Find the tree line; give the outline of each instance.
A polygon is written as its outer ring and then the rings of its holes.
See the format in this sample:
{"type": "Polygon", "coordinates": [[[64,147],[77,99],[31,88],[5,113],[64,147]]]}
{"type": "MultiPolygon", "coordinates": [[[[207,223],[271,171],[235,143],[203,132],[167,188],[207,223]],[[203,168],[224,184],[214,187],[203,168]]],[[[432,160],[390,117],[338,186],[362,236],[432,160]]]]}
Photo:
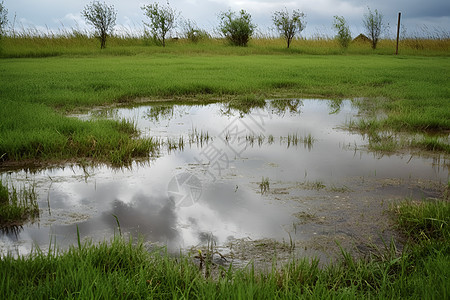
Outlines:
{"type": "MultiPolygon", "coordinates": [[[[156,2],[141,6],[144,15],[148,20],[144,22],[144,33],[158,44],[165,47],[168,34],[176,25],[176,20],[180,17],[180,13],[170,6],[168,1],[165,6],[156,2]]],[[[230,44],[237,46],[246,46],[253,35],[256,28],[249,13],[244,10],[236,12],[230,10],[219,13],[219,31],[230,44]]],[[[116,23],[117,11],[113,5],[109,5],[105,2],[93,1],[84,7],[81,14],[89,25],[93,27],[96,36],[100,41],[100,49],[106,48],[106,38],[112,34],[116,23]]],[[[305,14],[297,9],[289,12],[286,8],[283,10],[275,11],[272,16],[272,21],[280,36],[284,38],[289,48],[294,37],[302,32],[306,28],[305,14]]],[[[376,48],[383,26],[383,15],[377,10],[372,11],[369,7],[367,12],[363,17],[363,25],[374,50],[376,48]]],[[[347,48],[352,38],[348,24],[344,16],[334,16],[333,28],[336,32],[336,39],[343,48],[347,48]]],[[[188,20],[184,23],[187,38],[195,42],[210,35],[205,31],[199,28],[194,21],[188,20]]],[[[7,21],[7,10],[2,0],[0,4],[0,41],[5,32],[7,21]]]]}

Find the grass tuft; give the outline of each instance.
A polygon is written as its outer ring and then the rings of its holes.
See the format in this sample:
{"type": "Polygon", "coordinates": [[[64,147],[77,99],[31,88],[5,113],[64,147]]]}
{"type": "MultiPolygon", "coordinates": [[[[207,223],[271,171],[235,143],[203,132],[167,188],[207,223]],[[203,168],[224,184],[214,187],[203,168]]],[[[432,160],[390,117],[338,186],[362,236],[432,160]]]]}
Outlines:
{"type": "Polygon", "coordinates": [[[267,177],[262,177],[262,179],[260,183],[259,182],[260,191],[262,195],[268,193],[270,190],[270,185],[269,178],[267,177]]]}
{"type": "Polygon", "coordinates": [[[395,211],[398,216],[398,223],[401,228],[407,232],[410,237],[417,241],[425,239],[428,240],[448,240],[450,237],[450,202],[443,200],[428,201],[421,201],[419,202],[407,201],[406,204],[401,204],[395,207],[395,211]]]}

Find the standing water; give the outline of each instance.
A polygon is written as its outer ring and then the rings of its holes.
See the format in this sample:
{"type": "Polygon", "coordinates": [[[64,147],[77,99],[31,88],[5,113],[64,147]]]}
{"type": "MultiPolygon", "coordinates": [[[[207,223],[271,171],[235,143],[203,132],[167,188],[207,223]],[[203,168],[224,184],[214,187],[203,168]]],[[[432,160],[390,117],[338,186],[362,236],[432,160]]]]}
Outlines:
{"type": "Polygon", "coordinates": [[[350,101],[337,102],[321,100],[291,100],[287,101],[268,101],[264,108],[255,108],[247,112],[236,111],[224,104],[194,105],[174,105],[161,103],[145,106],[96,110],[78,117],[84,119],[103,118],[126,119],[135,122],[143,137],[157,138],[161,144],[160,155],[119,169],[106,166],[85,166],[73,165],[29,171],[10,171],[1,173],[1,179],[20,185],[35,185],[41,215],[35,222],[0,234],[0,253],[27,254],[35,247],[48,250],[49,245],[63,248],[77,243],[77,227],[83,239],[101,241],[121,232],[141,237],[150,244],[166,245],[173,252],[214,244],[229,257],[245,260],[258,258],[266,254],[287,252],[324,258],[332,257],[340,250],[336,242],[350,251],[366,253],[369,245],[380,246],[393,240],[400,243],[388,211],[390,203],[405,199],[439,198],[442,185],[448,181],[448,161],[442,157],[426,158],[409,154],[384,155],[367,151],[364,136],[344,129],[345,122],[358,119],[358,111],[350,101]]]}

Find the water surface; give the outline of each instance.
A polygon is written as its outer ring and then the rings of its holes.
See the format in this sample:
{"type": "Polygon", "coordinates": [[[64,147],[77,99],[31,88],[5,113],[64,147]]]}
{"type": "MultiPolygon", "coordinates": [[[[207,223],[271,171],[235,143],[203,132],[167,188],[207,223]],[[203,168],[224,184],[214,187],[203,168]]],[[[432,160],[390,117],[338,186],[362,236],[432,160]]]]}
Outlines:
{"type": "Polygon", "coordinates": [[[117,219],[122,232],[140,236],[147,242],[165,245],[172,251],[200,247],[212,241],[225,252],[234,254],[235,258],[250,259],[244,253],[252,253],[247,246],[240,252],[243,242],[263,244],[267,247],[293,250],[299,255],[315,255],[326,258],[337,252],[336,241],[351,251],[365,252],[369,243],[380,245],[392,238],[399,241],[399,236],[392,227],[392,218],[386,211],[390,203],[405,199],[438,198],[442,184],[448,182],[448,162],[445,157],[426,158],[408,153],[388,155],[367,151],[365,137],[344,129],[344,123],[358,118],[358,111],[350,101],[337,102],[322,100],[291,100],[287,101],[269,101],[264,108],[255,108],[246,113],[231,109],[226,104],[192,105],[172,105],[165,103],[129,108],[99,109],[78,117],[83,119],[102,118],[127,119],[135,122],[144,137],[156,137],[162,143],[160,156],[133,163],[130,167],[117,169],[105,166],[68,166],[30,171],[14,171],[1,173],[2,179],[21,185],[35,184],[41,213],[39,219],[14,231],[4,232],[0,237],[0,251],[3,255],[8,251],[25,254],[37,245],[44,250],[51,244],[63,248],[76,243],[77,226],[83,238],[101,241],[118,233],[117,219]]]}

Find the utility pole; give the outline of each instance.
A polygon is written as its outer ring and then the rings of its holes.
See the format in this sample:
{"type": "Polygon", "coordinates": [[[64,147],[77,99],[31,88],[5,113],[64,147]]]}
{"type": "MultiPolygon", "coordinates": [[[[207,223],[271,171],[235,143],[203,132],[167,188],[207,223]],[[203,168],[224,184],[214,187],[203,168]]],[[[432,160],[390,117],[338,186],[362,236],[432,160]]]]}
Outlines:
{"type": "Polygon", "coordinates": [[[397,34],[396,46],[396,50],[395,55],[398,55],[399,38],[400,30],[400,24],[401,16],[401,12],[399,12],[398,15],[398,19],[397,34]]]}

